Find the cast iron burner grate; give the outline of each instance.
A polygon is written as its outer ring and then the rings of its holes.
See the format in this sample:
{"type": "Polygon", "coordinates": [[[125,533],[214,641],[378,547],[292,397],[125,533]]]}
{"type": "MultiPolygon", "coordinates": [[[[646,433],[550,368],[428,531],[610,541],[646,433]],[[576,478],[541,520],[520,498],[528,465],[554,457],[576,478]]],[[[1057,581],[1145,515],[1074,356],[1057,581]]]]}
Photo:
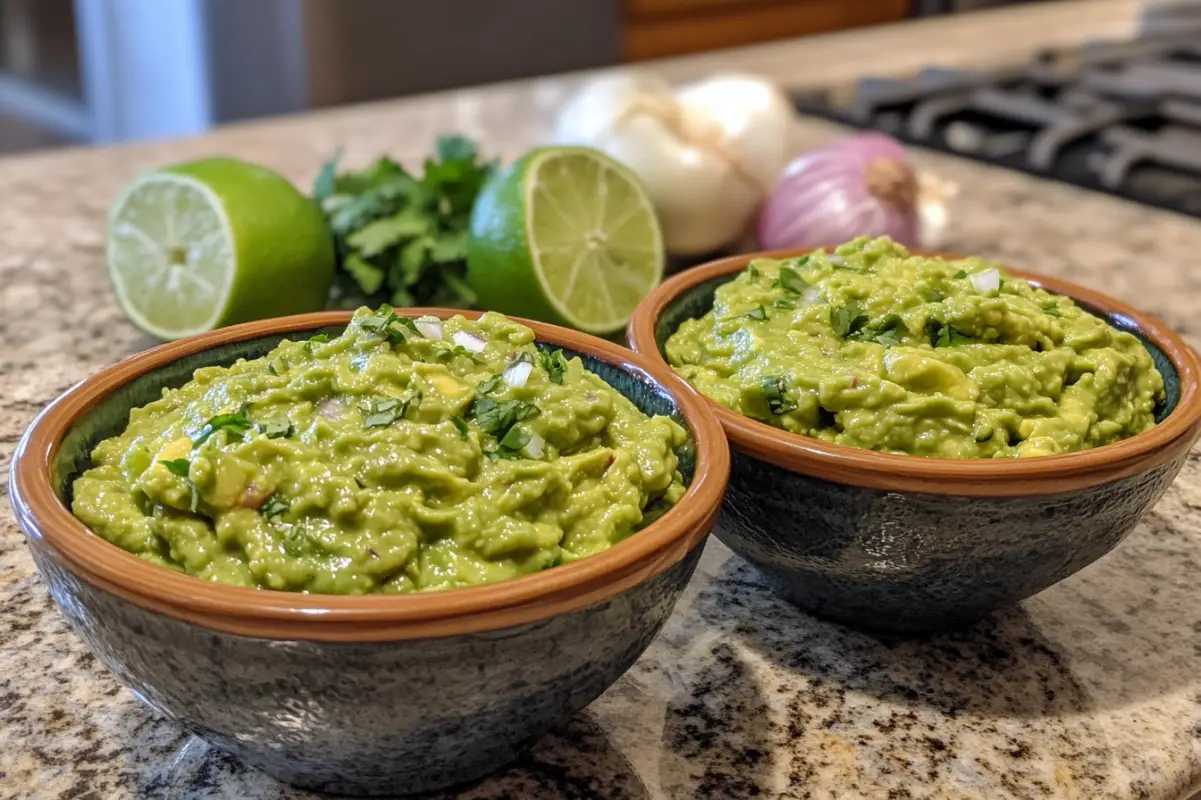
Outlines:
{"type": "Polygon", "coordinates": [[[986,72],[972,72],[930,68],[908,79],[865,78],[854,85],[819,91],[797,91],[792,97],[802,113],[887,133],[903,141],[1121,196],[1201,218],[1201,28],[1182,33],[1151,36],[1125,42],[1095,42],[1070,51],[1047,51],[1023,66],[986,72]]]}

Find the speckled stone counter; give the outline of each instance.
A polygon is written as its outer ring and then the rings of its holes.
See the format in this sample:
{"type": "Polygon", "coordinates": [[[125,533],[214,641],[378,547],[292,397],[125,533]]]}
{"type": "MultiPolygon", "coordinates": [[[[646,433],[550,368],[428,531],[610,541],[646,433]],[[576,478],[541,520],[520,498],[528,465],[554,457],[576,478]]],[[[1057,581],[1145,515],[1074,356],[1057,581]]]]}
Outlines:
{"type": "MultiPolygon", "coordinates": [[[[809,618],[774,598],[749,568],[713,541],[687,596],[650,650],[618,684],[514,767],[458,795],[466,798],[609,799],[940,797],[1005,798],[1175,798],[1187,793],[1201,775],[1201,461],[1195,452],[1176,484],[1128,541],[1100,562],[1016,608],[959,633],[906,641],[883,640],[809,618]]],[[[152,344],[122,320],[103,277],[103,214],[117,191],[140,168],[200,154],[224,151],[269,164],[307,186],[323,158],[341,145],[352,163],[385,151],[417,158],[438,131],[461,130],[506,158],[543,139],[550,115],[573,79],[550,79],[230,128],[197,140],[0,161],[0,478],[19,435],[47,400],[104,365],[152,344]]],[[[247,800],[306,797],[238,764],[146,710],[97,663],[54,610],[5,504],[0,519],[0,798],[235,798],[247,800]]],[[[1201,346],[1201,222],[942,156],[918,154],[920,165],[962,184],[948,245],[1095,286],[1161,316],[1201,346]]],[[[1052,9],[1018,23],[1012,14],[969,30],[926,25],[799,44],[744,51],[728,62],[785,74],[815,52],[861,53],[842,67],[844,77],[879,65],[867,57],[901,41],[961,60],[1000,54],[1027,25],[1026,45],[1057,26],[1047,21],[1052,9]]],[[[1070,13],[1090,21],[1075,38],[1116,31],[1130,19],[1131,3],[1088,3],[1070,13]]],[[[836,132],[814,122],[798,126],[798,146],[810,145],[836,132]]],[[[724,65],[720,56],[670,64],[678,76],[724,65]]]]}

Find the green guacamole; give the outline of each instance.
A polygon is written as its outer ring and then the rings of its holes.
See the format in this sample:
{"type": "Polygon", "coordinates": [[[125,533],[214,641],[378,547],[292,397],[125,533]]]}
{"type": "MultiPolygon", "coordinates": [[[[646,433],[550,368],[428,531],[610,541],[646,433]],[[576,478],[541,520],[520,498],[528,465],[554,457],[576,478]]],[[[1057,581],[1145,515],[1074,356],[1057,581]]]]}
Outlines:
{"type": "Polygon", "coordinates": [[[91,468],[73,483],[73,513],[95,533],[134,554],[205,580],[269,589],[341,594],[409,592],[471,586],[514,578],[602,552],[638,529],[684,493],[675,452],[685,441],[685,431],[668,417],[647,417],[618,392],[558,350],[538,350],[532,330],[493,312],[478,320],[399,319],[390,309],[360,310],[343,335],[284,342],[263,358],[196,370],[191,382],[132,412],[125,432],[96,446],[91,468]]]}
{"type": "Polygon", "coordinates": [[[1162,379],[1141,341],[1079,308],[1071,299],[1051,294],[1005,274],[996,264],[977,258],[952,260],[914,255],[890,240],[860,238],[835,249],[785,261],[759,259],[716,291],[713,310],[702,318],[685,321],[666,343],[666,357],[678,373],[709,398],[744,415],[792,432],[839,444],[885,452],[954,458],[1033,456],[1066,453],[1115,442],[1153,427],[1155,407],[1165,397],[1162,379]]]}

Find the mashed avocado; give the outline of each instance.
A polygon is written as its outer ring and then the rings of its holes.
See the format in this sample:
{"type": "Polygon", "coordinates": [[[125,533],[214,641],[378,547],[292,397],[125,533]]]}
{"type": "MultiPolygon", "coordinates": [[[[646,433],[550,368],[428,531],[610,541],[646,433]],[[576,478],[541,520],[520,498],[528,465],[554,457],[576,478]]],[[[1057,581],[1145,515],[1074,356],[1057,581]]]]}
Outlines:
{"type": "Polygon", "coordinates": [[[713,310],[702,318],[685,321],[666,343],[666,356],[676,371],[709,398],[742,414],[792,432],[840,444],[886,452],[955,458],[1031,456],[1071,452],[1112,443],[1153,427],[1155,406],[1164,398],[1163,381],[1141,341],[1079,308],[1074,302],[1006,275],[996,264],[976,258],[952,260],[913,255],[892,240],[861,238],[835,249],[785,261],[759,259],[716,291],[713,310]]]}
{"type": "Polygon", "coordinates": [[[683,429],[667,417],[648,418],[623,396],[559,350],[538,350],[532,330],[493,312],[472,323],[464,318],[405,320],[387,308],[375,313],[362,309],[342,336],[284,343],[263,358],[196,370],[191,382],[132,412],[125,432],[96,446],[92,467],[73,483],[73,511],[92,531],[132,553],[206,580],[268,589],[350,594],[447,589],[505,580],[598,553],[625,538],[683,493],[675,450],[686,440],[683,429]]]}

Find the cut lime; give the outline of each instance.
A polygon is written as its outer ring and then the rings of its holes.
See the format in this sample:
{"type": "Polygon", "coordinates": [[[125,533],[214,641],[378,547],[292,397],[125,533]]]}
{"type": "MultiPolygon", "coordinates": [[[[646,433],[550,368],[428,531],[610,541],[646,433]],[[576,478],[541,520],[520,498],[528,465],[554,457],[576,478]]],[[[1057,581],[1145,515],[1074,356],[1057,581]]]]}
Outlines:
{"type": "Polygon", "coordinates": [[[320,310],[327,300],[335,266],[332,240],[320,209],[281,176],[265,168],[229,158],[209,158],[149,172],[135,179],[110,211],[107,242],[108,271],[120,306],[133,323],[159,339],[171,340],[239,322],[320,310]]]}
{"type": "Polygon", "coordinates": [[[562,324],[593,334],[609,334],[624,327],[635,307],[663,278],[664,254],[660,227],[648,195],[637,177],[622,165],[597,150],[579,147],[550,147],[532,151],[486,185],[473,210],[468,248],[468,279],[482,307],[510,314],[562,324]]]}

